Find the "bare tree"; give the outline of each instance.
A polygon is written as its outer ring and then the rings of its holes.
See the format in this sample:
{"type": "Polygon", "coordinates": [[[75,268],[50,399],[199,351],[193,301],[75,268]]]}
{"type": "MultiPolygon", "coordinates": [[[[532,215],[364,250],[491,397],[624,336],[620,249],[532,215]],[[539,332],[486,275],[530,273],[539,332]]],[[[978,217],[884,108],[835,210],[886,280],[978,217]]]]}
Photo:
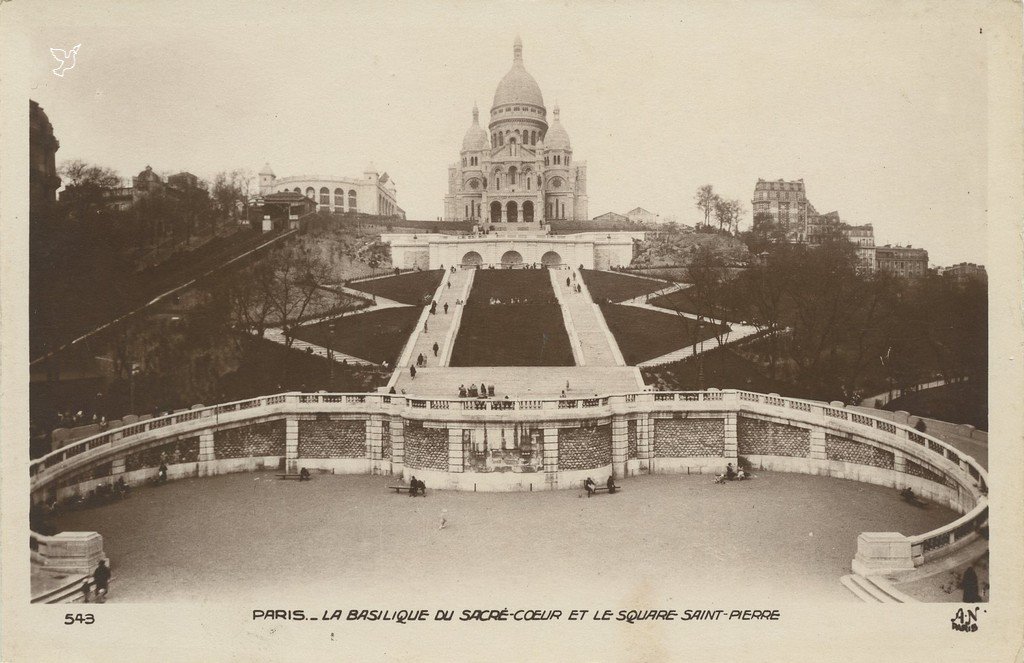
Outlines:
{"type": "Polygon", "coordinates": [[[694,199],[696,207],[702,211],[704,215],[704,225],[709,225],[711,216],[715,209],[718,198],[713,189],[713,185],[708,184],[698,188],[694,199]]]}
{"type": "Polygon", "coordinates": [[[273,308],[278,317],[288,348],[293,344],[292,330],[301,322],[316,294],[321,291],[321,286],[329,281],[332,273],[331,265],[321,258],[315,250],[301,244],[288,246],[277,251],[271,259],[274,273],[273,308]]]}

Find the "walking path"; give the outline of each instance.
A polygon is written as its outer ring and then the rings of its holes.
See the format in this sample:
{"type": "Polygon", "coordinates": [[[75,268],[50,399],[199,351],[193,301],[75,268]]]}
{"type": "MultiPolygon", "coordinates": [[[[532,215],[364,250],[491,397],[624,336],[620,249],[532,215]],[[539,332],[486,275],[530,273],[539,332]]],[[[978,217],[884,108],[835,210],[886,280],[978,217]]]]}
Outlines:
{"type": "MultiPolygon", "coordinates": [[[[696,321],[700,320],[709,324],[728,325],[730,329],[723,338],[723,345],[735,343],[760,332],[755,326],[720,320],[706,317],[702,319],[695,314],[684,312],[678,312],[644,303],[630,303],[629,305],[662,313],[674,313],[696,321]]],[[[637,364],[642,367],[651,367],[679,361],[719,347],[718,341],[713,337],[698,342],[695,347],[691,345],[655,358],[637,364]]]]}
{"type": "Polygon", "coordinates": [[[594,303],[587,287],[577,270],[571,268],[566,270],[548,270],[556,296],[562,306],[564,321],[571,340],[575,334],[580,349],[581,357],[576,357],[576,350],[574,346],[574,356],[578,365],[598,367],[625,366],[625,361],[606,323],[598,305],[594,303]],[[581,288],[581,292],[574,291],[577,285],[581,288]],[[569,286],[565,285],[568,278],[569,286]]]}
{"type": "Polygon", "coordinates": [[[450,358],[451,352],[448,346],[454,343],[457,327],[461,321],[461,311],[457,312],[456,300],[466,301],[476,270],[457,270],[454,274],[449,271],[442,280],[432,299],[437,305],[435,314],[430,314],[430,305],[425,306],[414,330],[396,366],[388,386],[413,392],[409,385],[414,381],[410,373],[410,367],[414,366],[421,353],[426,359],[426,367],[444,366],[443,360],[450,358]],[[450,306],[446,315],[443,308],[446,303],[450,306]],[[436,355],[433,349],[434,344],[439,345],[436,355]]]}
{"type": "MultiPolygon", "coordinates": [[[[674,292],[690,288],[693,284],[683,283],[673,283],[667,287],[661,289],[650,293],[619,302],[620,304],[629,305],[646,305],[651,299],[668,295],[674,292]]],[[[638,277],[641,278],[651,278],[649,277],[638,277]]],[[[659,279],[651,279],[654,280],[661,280],[659,279]]]]}
{"type": "MultiPolygon", "coordinates": [[[[374,362],[336,351],[331,352],[325,347],[294,338],[290,347],[295,350],[329,359],[333,356],[333,360],[338,363],[343,363],[370,366],[376,365],[374,362]]],[[[266,330],[264,337],[268,340],[275,342],[287,347],[287,341],[281,328],[271,328],[266,330]]]]}

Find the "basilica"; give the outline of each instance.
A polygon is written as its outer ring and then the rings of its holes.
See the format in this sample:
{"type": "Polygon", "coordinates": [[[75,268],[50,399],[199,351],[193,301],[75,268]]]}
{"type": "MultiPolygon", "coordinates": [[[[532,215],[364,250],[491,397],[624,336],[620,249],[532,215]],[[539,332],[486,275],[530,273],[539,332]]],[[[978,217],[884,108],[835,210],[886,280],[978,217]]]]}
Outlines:
{"type": "Polygon", "coordinates": [[[472,123],[464,137],[459,161],[449,167],[449,189],[444,201],[445,221],[475,221],[495,230],[540,228],[548,220],[587,220],[586,163],[574,161],[569,135],[560,122],[558,106],[554,107],[550,126],[540,87],[524,67],[521,40],[516,37],[512,67],[495,90],[487,131],[480,125],[478,108],[473,108],[472,123]]]}

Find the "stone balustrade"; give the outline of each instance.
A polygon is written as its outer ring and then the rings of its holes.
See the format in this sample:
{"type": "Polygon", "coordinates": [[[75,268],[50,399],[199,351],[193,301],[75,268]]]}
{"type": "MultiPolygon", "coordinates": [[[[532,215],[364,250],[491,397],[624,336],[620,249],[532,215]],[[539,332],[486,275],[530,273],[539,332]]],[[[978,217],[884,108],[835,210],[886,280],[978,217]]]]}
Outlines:
{"type": "Polygon", "coordinates": [[[32,500],[37,503],[66,499],[123,477],[130,485],[154,477],[160,464],[167,464],[169,478],[280,468],[295,473],[301,468],[339,473],[414,474],[432,488],[468,490],[540,490],[579,487],[587,476],[597,480],[651,473],[718,473],[740,459],[756,469],[818,474],[913,490],[918,496],[947,505],[964,515],[953,523],[919,536],[905,537],[897,533],[863,533],[853,570],[866,573],[892,572],[917,566],[975,540],[987,521],[987,476],[981,465],[940,440],[908,427],[831,404],[735,390],[695,392],[641,392],[568,399],[429,399],[385,394],[285,393],[189,410],[130,424],[73,442],[30,464],[32,500]]]}

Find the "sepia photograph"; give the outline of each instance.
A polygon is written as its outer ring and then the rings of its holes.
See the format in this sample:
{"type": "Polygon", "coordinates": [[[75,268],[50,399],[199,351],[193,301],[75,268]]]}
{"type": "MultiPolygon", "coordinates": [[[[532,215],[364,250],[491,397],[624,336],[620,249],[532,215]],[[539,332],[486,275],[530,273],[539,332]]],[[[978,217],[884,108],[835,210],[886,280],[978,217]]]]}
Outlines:
{"type": "Polygon", "coordinates": [[[132,659],[179,660],[636,660],[1018,660],[1024,648],[1021,517],[1021,9],[1015,2],[375,3],[104,2],[92,3],[0,1],[3,52],[3,338],[4,656],[9,661],[132,659]]]}

